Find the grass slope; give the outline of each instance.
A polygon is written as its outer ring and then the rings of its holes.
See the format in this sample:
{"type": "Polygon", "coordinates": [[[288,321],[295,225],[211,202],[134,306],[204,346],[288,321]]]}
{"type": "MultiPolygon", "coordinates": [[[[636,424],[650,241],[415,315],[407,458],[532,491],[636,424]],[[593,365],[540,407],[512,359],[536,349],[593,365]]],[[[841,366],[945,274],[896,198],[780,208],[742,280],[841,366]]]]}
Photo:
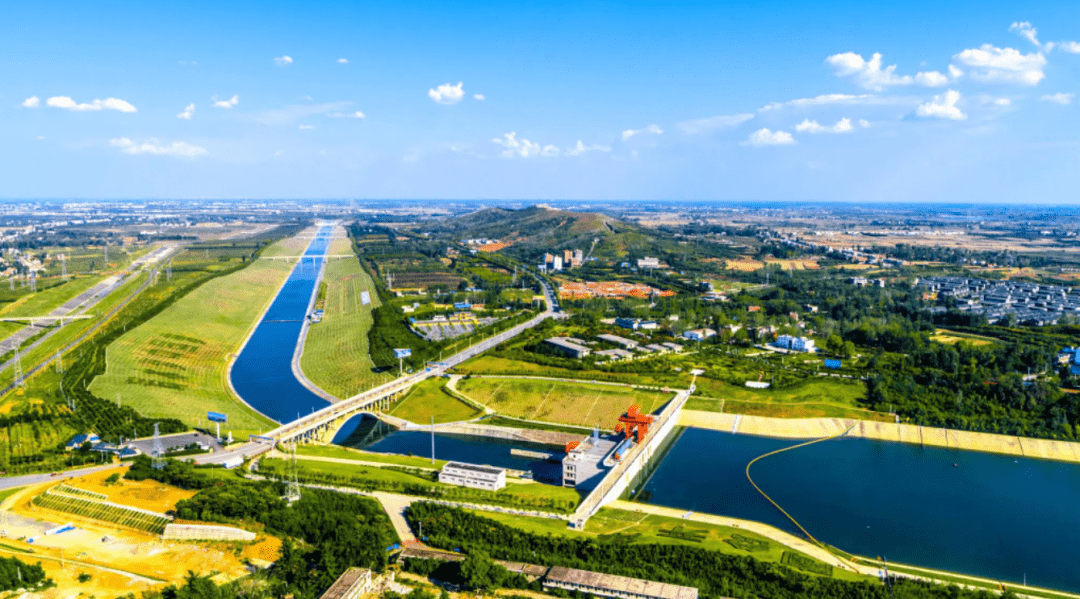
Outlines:
{"type": "Polygon", "coordinates": [[[452,422],[471,419],[479,416],[479,411],[453,396],[445,390],[445,380],[441,378],[430,378],[419,383],[412,388],[404,399],[396,403],[389,414],[419,424],[430,423],[433,416],[435,423],[452,422]]]}
{"type": "MultiPolygon", "coordinates": [[[[386,381],[386,376],[373,372],[375,366],[369,355],[368,332],[372,324],[372,311],[378,304],[378,297],[373,283],[356,258],[332,259],[327,265],[324,277],[326,288],[324,315],[322,322],[313,325],[309,328],[300,368],[314,384],[337,397],[346,398],[386,381]],[[368,291],[372,304],[362,305],[361,294],[368,291]]],[[[352,252],[348,239],[340,238],[331,242],[329,254],[347,254],[352,252]]]]}
{"type": "Polygon", "coordinates": [[[672,394],[640,390],[626,387],[585,383],[506,378],[473,378],[460,381],[457,388],[465,395],[502,413],[514,417],[582,426],[591,426],[599,423],[600,427],[609,430],[615,427],[618,417],[632,404],[638,404],[644,413],[651,413],[672,398],[672,394]]]}
{"type": "Polygon", "coordinates": [[[228,430],[241,437],[275,427],[273,422],[248,407],[232,394],[226,377],[230,356],[235,354],[258,318],[269,304],[293,266],[289,261],[260,260],[235,274],[212,280],[189,294],[149,321],[126,334],[108,348],[108,367],[106,373],[92,381],[91,390],[100,397],[113,398],[119,394],[123,402],[149,417],[175,417],[192,426],[207,426],[206,411],[217,411],[229,416],[228,430]]]}

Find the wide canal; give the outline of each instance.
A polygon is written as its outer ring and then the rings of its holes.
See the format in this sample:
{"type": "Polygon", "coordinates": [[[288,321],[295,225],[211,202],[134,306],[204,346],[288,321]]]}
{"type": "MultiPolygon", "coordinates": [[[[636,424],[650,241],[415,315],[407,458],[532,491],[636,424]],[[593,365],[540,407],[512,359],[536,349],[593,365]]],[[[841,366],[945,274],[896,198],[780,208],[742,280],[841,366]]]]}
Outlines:
{"type": "MultiPolygon", "coordinates": [[[[1026,579],[1029,584],[1080,593],[1080,569],[1076,565],[1076,543],[1080,536],[1080,465],[854,438],[842,438],[798,448],[762,459],[751,467],[750,474],[762,489],[820,541],[860,555],[1017,583],[1026,579]]],[[[764,522],[799,535],[798,529],[749,484],[745,468],[753,458],[800,442],[688,428],[684,432],[644,486],[642,497],[655,504],[764,522]]]]}
{"type": "Polygon", "coordinates": [[[322,226],[317,233],[237,358],[230,372],[230,379],[235,390],[245,402],[263,414],[280,423],[287,423],[300,416],[330,405],[327,401],[304,386],[295,376],[292,369],[292,361],[309,308],[323,261],[331,239],[331,226],[322,226]]]}

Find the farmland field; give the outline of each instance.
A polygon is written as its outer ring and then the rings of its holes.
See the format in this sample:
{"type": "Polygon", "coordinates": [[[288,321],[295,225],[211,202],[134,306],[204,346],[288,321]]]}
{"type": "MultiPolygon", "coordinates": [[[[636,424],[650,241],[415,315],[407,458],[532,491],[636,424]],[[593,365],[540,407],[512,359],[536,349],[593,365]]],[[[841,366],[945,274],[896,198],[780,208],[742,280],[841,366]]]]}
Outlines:
{"type": "MultiPolygon", "coordinates": [[[[275,426],[272,422],[244,404],[233,395],[227,380],[228,364],[275,295],[294,265],[288,261],[260,260],[241,271],[210,281],[196,289],[141,326],[127,332],[107,349],[107,372],[93,381],[90,389],[98,396],[111,399],[117,397],[147,417],[176,417],[191,426],[206,426],[206,411],[227,413],[229,420],[226,429],[238,436],[256,434],[275,426]]],[[[290,251],[294,256],[302,250],[293,240],[290,251]]],[[[270,246],[278,256],[285,251],[280,247],[270,246]]]]}
{"type": "Polygon", "coordinates": [[[591,427],[597,424],[604,429],[614,429],[619,416],[632,404],[639,405],[644,413],[651,413],[666,403],[673,395],[660,392],[640,390],[621,386],[526,379],[486,377],[465,379],[457,383],[458,390],[467,396],[501,413],[514,417],[591,427]]]}
{"type": "Polygon", "coordinates": [[[389,414],[418,424],[429,423],[433,416],[436,423],[451,422],[472,419],[480,414],[477,410],[448,393],[444,388],[445,380],[440,378],[430,378],[419,383],[410,390],[404,399],[396,403],[389,414]]]}
{"type": "Polygon", "coordinates": [[[142,531],[157,534],[161,534],[169,520],[163,517],[155,516],[132,509],[128,509],[115,505],[110,505],[96,500],[58,493],[52,489],[34,498],[34,505],[39,507],[68,513],[88,518],[117,524],[142,531]]]}
{"type": "MultiPolygon", "coordinates": [[[[369,355],[368,331],[372,324],[372,311],[379,303],[374,283],[355,257],[328,261],[323,279],[326,285],[323,320],[309,327],[300,368],[315,385],[340,398],[346,398],[385,381],[386,376],[372,371],[376,367],[369,355]],[[360,299],[363,291],[368,291],[371,303],[364,305],[360,299]]],[[[337,238],[330,245],[328,254],[352,254],[348,238],[337,238]]]]}
{"type": "MultiPolygon", "coordinates": [[[[41,316],[45,315],[81,293],[89,289],[102,280],[105,276],[91,275],[76,278],[72,277],[69,281],[43,289],[39,285],[37,293],[27,293],[0,308],[0,317],[33,316],[41,316]]],[[[5,337],[24,327],[26,323],[8,322],[0,322],[0,337],[5,337]]],[[[12,293],[7,289],[2,290],[6,293],[12,293]]],[[[21,291],[17,285],[16,293],[21,291]]]]}

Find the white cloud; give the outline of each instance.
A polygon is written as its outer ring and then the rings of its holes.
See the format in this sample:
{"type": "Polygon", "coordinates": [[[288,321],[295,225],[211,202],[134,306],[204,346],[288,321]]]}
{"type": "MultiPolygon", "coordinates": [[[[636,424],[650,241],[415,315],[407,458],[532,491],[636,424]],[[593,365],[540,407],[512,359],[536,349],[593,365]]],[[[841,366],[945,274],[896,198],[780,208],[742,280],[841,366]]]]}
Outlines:
{"type": "Polygon", "coordinates": [[[596,151],[603,152],[610,152],[612,147],[599,144],[593,144],[588,146],[584,145],[582,141],[578,140],[575,146],[564,153],[569,156],[577,156],[586,152],[596,151]]]}
{"type": "MultiPolygon", "coordinates": [[[[345,117],[351,113],[341,113],[353,103],[346,101],[339,101],[317,104],[287,105],[281,108],[261,111],[253,115],[254,120],[260,124],[274,126],[289,125],[315,115],[341,114],[345,117]]],[[[353,112],[352,117],[357,118],[353,112]]]]}
{"type": "Polygon", "coordinates": [[[291,65],[294,61],[289,55],[284,55],[279,57],[275,57],[273,60],[276,66],[281,67],[285,67],[291,65]]]}
{"type": "Polygon", "coordinates": [[[328,117],[335,118],[353,118],[362,119],[367,117],[363,112],[359,111],[355,111],[353,112],[344,113],[342,112],[332,112],[327,114],[328,117]]]}
{"type": "Polygon", "coordinates": [[[1065,105],[1071,104],[1074,96],[1074,93],[1068,93],[1058,92],[1060,93],[1043,95],[1040,100],[1065,105]]]}
{"type": "Polygon", "coordinates": [[[183,112],[177,115],[177,118],[181,119],[190,120],[193,118],[193,114],[195,110],[195,105],[196,104],[192,103],[184,108],[183,112]]]}
{"type": "Polygon", "coordinates": [[[112,110],[128,113],[137,112],[137,109],[129,103],[123,100],[115,98],[108,98],[104,100],[96,99],[89,103],[76,103],[72,98],[64,96],[56,96],[46,100],[46,104],[51,107],[77,111],[89,111],[112,110]]]}
{"type": "Polygon", "coordinates": [[[815,120],[806,119],[801,123],[795,126],[796,132],[815,133],[847,133],[853,130],[852,124],[850,118],[843,118],[831,127],[821,125],[815,120]]]}
{"type": "Polygon", "coordinates": [[[474,99],[480,101],[484,101],[486,98],[484,94],[480,94],[478,93],[473,95],[474,99]]]}
{"type": "Polygon", "coordinates": [[[315,125],[299,125],[298,129],[303,130],[311,130],[315,129],[315,125]]]}
{"type": "Polygon", "coordinates": [[[788,145],[796,143],[793,137],[790,133],[783,131],[776,131],[774,132],[767,128],[762,128],[750,134],[744,145],[758,146],[775,145],[788,145]]]}
{"type": "Polygon", "coordinates": [[[1068,53],[1076,54],[1080,54],[1080,42],[1072,41],[1067,41],[1065,42],[1059,42],[1054,46],[1059,50],[1068,53]]]}
{"type": "Polygon", "coordinates": [[[825,105],[885,105],[916,104],[921,100],[917,98],[904,96],[882,96],[871,94],[854,95],[850,94],[824,94],[811,98],[803,98],[791,100],[784,102],[773,102],[762,107],[757,111],[762,112],[781,109],[786,107],[807,108],[825,105]]]}
{"type": "Polygon", "coordinates": [[[646,134],[660,135],[664,132],[657,124],[651,124],[642,129],[630,129],[623,131],[621,136],[623,141],[626,141],[635,135],[646,134]]]}
{"type": "Polygon", "coordinates": [[[890,86],[902,86],[916,84],[932,87],[942,86],[948,83],[948,77],[937,71],[921,72],[913,76],[895,74],[896,65],[892,65],[882,68],[882,54],[874,53],[869,61],[865,60],[860,54],[852,52],[846,52],[827,57],[825,61],[834,68],[834,74],[838,77],[853,77],[856,82],[864,88],[878,91],[890,86]]]}
{"type": "Polygon", "coordinates": [[[142,154],[179,156],[184,157],[194,157],[207,155],[208,151],[202,147],[178,141],[168,145],[162,145],[155,139],[150,139],[142,143],[137,143],[126,137],[109,140],[110,144],[121,149],[123,153],[135,155],[142,154]]]}
{"type": "Polygon", "coordinates": [[[953,79],[957,79],[963,75],[964,71],[955,66],[950,64],[948,68],[950,75],[953,79]]]}
{"type": "Polygon", "coordinates": [[[1029,22],[1015,22],[1010,26],[1009,31],[1017,33],[1029,41],[1034,45],[1041,48],[1042,46],[1037,38],[1037,29],[1029,22]]]}
{"type": "Polygon", "coordinates": [[[217,100],[216,96],[212,97],[212,106],[216,108],[229,109],[235,106],[239,103],[239,95],[235,95],[230,98],[226,100],[217,100]]]}
{"type": "Polygon", "coordinates": [[[1001,83],[1009,83],[1032,86],[1038,84],[1044,77],[1043,68],[1046,63],[1046,59],[1041,52],[1026,54],[1012,48],[998,48],[985,43],[981,48],[964,50],[952,57],[958,62],[970,68],[970,75],[973,79],[984,82],[1001,83]]]}
{"type": "Polygon", "coordinates": [[[694,135],[728,127],[735,127],[754,118],[754,113],[741,113],[729,115],[720,115],[699,119],[690,120],[677,123],[676,124],[684,133],[694,135]]]}
{"type": "Polygon", "coordinates": [[[948,90],[946,93],[935,96],[932,101],[919,105],[916,111],[917,116],[927,118],[936,118],[956,120],[963,120],[968,117],[956,106],[962,95],[954,90],[948,90]]]}
{"type": "Polygon", "coordinates": [[[346,58],[340,58],[335,61],[339,64],[348,64],[349,62],[350,61],[346,58]]]}
{"type": "Polygon", "coordinates": [[[861,128],[868,128],[872,125],[871,124],[868,120],[864,119],[861,119],[858,121],[861,128]]]}
{"type": "Polygon", "coordinates": [[[940,87],[949,84],[949,77],[937,71],[930,71],[928,72],[919,72],[915,77],[916,83],[926,87],[940,87]]]}
{"type": "Polygon", "coordinates": [[[40,106],[40,100],[37,96],[33,96],[26,99],[22,104],[23,107],[30,108],[36,108],[40,106]]]}
{"type": "Polygon", "coordinates": [[[553,157],[558,155],[559,151],[557,147],[553,145],[543,145],[524,139],[516,139],[516,132],[511,132],[506,134],[501,138],[493,138],[493,142],[505,148],[501,153],[502,157],[509,158],[518,157],[527,158],[535,156],[553,157]]]}
{"type": "Polygon", "coordinates": [[[1011,106],[1011,99],[1002,97],[1004,98],[997,98],[993,100],[993,104],[997,106],[1011,106]]]}
{"type": "Polygon", "coordinates": [[[435,88],[429,89],[428,96],[437,103],[448,105],[455,104],[461,100],[464,96],[463,83],[459,82],[456,86],[452,85],[448,82],[435,88]]]}

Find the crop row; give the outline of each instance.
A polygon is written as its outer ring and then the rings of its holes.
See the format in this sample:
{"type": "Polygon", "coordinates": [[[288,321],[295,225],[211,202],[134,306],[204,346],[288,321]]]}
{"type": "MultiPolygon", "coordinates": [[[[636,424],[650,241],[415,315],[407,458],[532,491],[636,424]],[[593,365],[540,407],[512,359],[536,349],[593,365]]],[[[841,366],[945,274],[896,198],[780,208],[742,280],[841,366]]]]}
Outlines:
{"type": "Polygon", "coordinates": [[[45,508],[112,523],[142,531],[161,535],[170,520],[163,516],[156,516],[143,512],[125,508],[114,504],[109,504],[82,498],[63,495],[47,491],[34,499],[35,505],[45,508]]]}

